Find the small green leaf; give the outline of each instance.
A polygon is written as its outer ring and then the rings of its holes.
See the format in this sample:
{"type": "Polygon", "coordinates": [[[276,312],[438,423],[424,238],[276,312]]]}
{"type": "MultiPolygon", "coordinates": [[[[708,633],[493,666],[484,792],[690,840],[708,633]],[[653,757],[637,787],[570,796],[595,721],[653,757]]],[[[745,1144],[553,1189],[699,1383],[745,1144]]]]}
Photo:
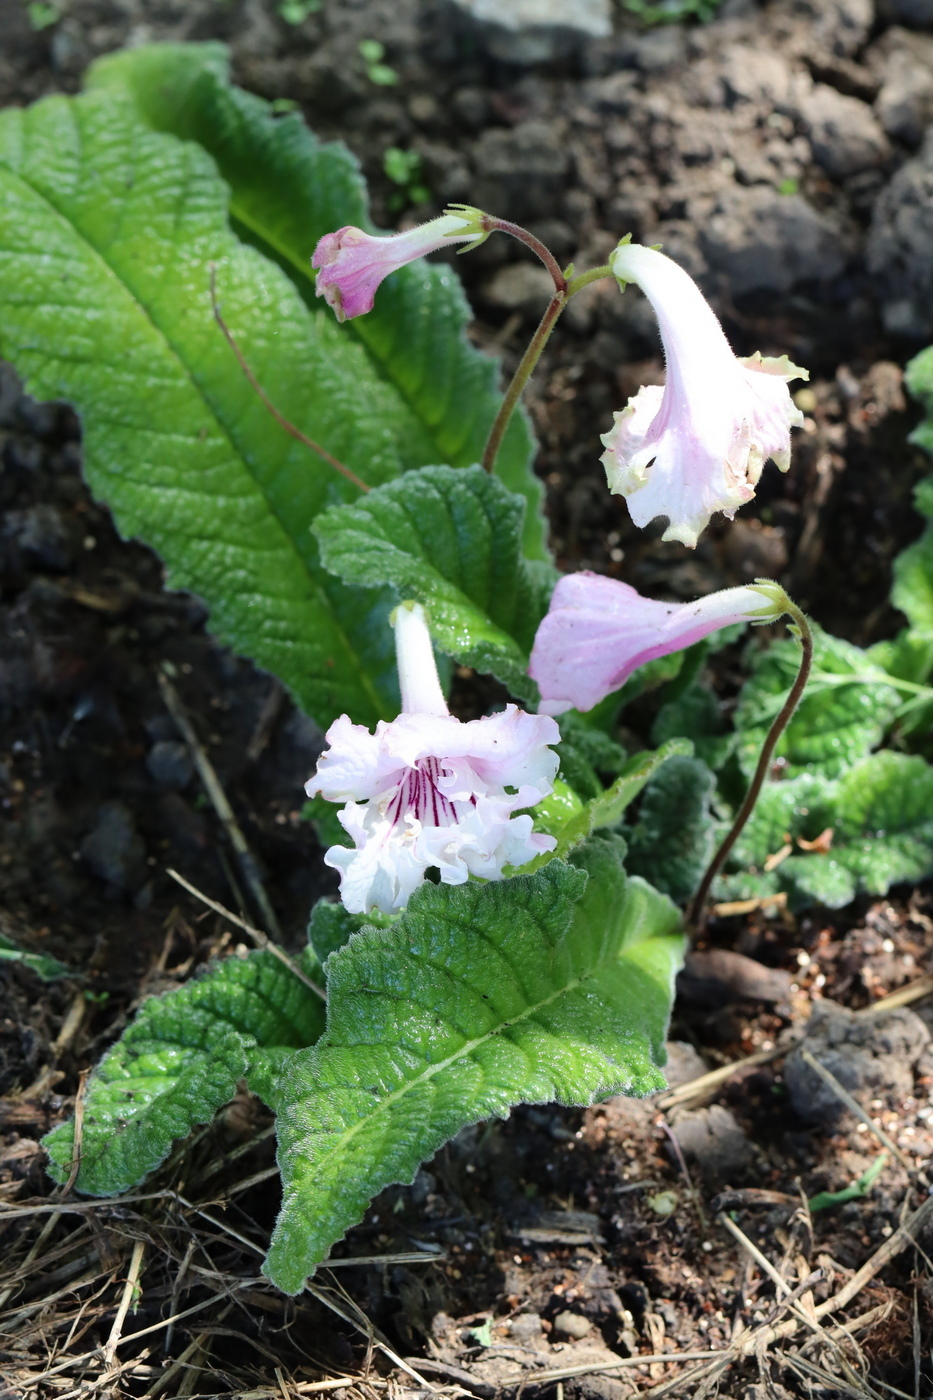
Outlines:
{"type": "MultiPolygon", "coordinates": [[[[785,760],[787,776],[792,777],[805,770],[834,778],[880,743],[887,727],[892,723],[901,699],[882,670],[873,664],[865,651],[850,643],[829,635],[814,625],[814,667],[804,698],[777,745],[776,756],[785,760]]],[[[777,642],[756,656],[750,678],[743,689],[735,717],[738,739],[737,752],[743,772],[750,778],[755,768],[770,724],[779,711],[799,670],[800,644],[791,638],[777,642]]]]}
{"type": "Polygon", "coordinates": [[[619,775],[627,760],[626,750],[601,730],[591,727],[576,711],[570,711],[560,717],[561,742],[559,748],[561,774],[571,788],[585,800],[591,800],[602,795],[604,788],[603,777],[611,778],[619,775]]]}
{"type": "Polygon", "coordinates": [[[528,655],[556,576],[548,566],[527,561],[520,551],[525,502],[477,466],[457,470],[444,467],[424,467],[372,491],[356,503],[324,512],[314,524],[324,566],[348,583],[366,586],[390,584],[402,598],[413,598],[425,605],[433,638],[439,647],[462,663],[496,675],[517,696],[534,702],[538,690],[527,675],[528,655]]]}
{"type": "Polygon", "coordinates": [[[574,866],[555,861],[536,874],[494,883],[420,887],[399,922],[388,931],[365,928],[328,959],[328,1028],[317,1046],[290,1059],[277,1102],[283,1203],[265,1268],[277,1287],[294,1294],[345,1231],[360,1218],[370,1198],[390,1182],[411,1181],[420,1164],[466,1124],[507,1113],[519,1101],[585,1103],[615,1093],[646,1094],[664,1085],[660,1071],[673,982],[681,951],[679,912],[641,880],[625,879],[618,840],[595,840],[577,855],[574,866]]]}
{"type": "Polygon", "coordinates": [[[897,556],[893,564],[894,580],[891,597],[895,606],[905,613],[912,629],[925,639],[933,638],[933,521],[929,521],[921,537],[897,556]]]}
{"type": "MultiPolygon", "coordinates": [[[[928,347],[912,359],[905,367],[905,384],[911,394],[922,402],[926,410],[927,418],[912,432],[910,440],[929,451],[933,452],[933,426],[930,421],[933,414],[933,347],[928,347]]],[[[933,510],[927,513],[933,514],[933,510]]]]}
{"type": "Polygon", "coordinates": [[[30,969],[44,981],[51,981],[66,977],[72,977],[76,974],[57,959],[47,954],[30,952],[22,948],[13,940],[0,932],[0,961],[16,962],[30,969]]]}
{"type": "Polygon", "coordinates": [[[711,689],[696,679],[678,695],[660,708],[651,732],[652,742],[660,744],[677,735],[687,734],[693,742],[696,756],[716,772],[725,765],[735,748],[736,736],[728,731],[719,700],[711,689]]]}
{"type": "Polygon", "coordinates": [[[390,927],[397,921],[399,916],[395,914],[386,914],[376,911],[366,916],[349,913],[341,903],[323,899],[317,902],[312,912],[307,931],[309,943],[322,967],[331,953],[344,946],[351,936],[365,926],[390,927]]]}
{"type": "MultiPolygon", "coordinates": [[[[206,1122],[233,1096],[238,1081],[246,1076],[252,1090],[268,1101],[288,1053],[314,1043],[324,1026],[322,1001],[271,953],[254,951],[243,958],[234,956],[177,991],[145,1002],[121,1038],[95,1069],[86,1090],[80,1167],[76,1188],[93,1195],[114,1195],[137,1184],[166,1157],[175,1139],[183,1137],[197,1124],[206,1122]]],[[[71,1120],[54,1129],[44,1140],[50,1158],[49,1173],[60,1183],[68,1178],[74,1147],[74,1124],[71,1120]]]]}
{"type": "Polygon", "coordinates": [[[626,866],[630,873],[642,876],[677,902],[686,902],[695,891],[712,855],[714,827],[710,804],[715,785],[715,776],[701,759],[678,754],[671,758],[650,780],[641,799],[637,822],[624,833],[628,848],[626,866]]]}
{"type": "MultiPolygon", "coordinates": [[[[614,783],[585,804],[566,803],[564,808],[570,812],[569,820],[560,828],[548,827],[548,833],[557,837],[556,851],[540,855],[522,869],[527,873],[540,869],[556,857],[566,857],[598,830],[613,830],[618,826],[627,808],[650,780],[670,758],[691,753],[690,740],[673,739],[655,751],[644,751],[633,756],[625,762],[614,783]]],[[[535,823],[537,827],[539,807],[534,809],[535,823]]]]}

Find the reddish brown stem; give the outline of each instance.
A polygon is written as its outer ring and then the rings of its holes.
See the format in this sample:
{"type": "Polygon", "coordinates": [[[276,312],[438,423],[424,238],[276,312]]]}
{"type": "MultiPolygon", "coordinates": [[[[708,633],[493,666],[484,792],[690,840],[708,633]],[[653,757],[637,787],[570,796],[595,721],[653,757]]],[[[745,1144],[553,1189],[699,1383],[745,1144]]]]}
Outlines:
{"type": "Polygon", "coordinates": [[[218,324],[237,360],[244,375],[266,409],[284,431],[319,456],[361,491],[368,492],[371,488],[348,467],[318,443],[305,434],[287,419],[272,402],[259,382],[222,315],[216,293],[216,267],[212,262],[209,267],[210,277],[210,290],[213,312],[218,324]]]}
{"type": "Polygon", "coordinates": [[[554,256],[546,246],[535,236],[518,224],[490,215],[483,215],[483,227],[490,232],[499,231],[509,234],[525,244],[535,253],[550,273],[554,282],[556,292],[562,296],[566,295],[568,284],[567,279],[554,256]]]}
{"type": "Polygon", "coordinates": [[[812,665],[813,649],[813,636],[805,615],[788,600],[788,610],[796,623],[801,647],[801,660],[798,674],[783,706],[771,725],[764,743],[755,772],[741,806],[732,826],[716,852],[687,911],[687,923],[699,928],[707,898],[714,879],[719,872],[752,813],[765,780],[777,742],[797,707],[806,687],[812,665]]]}

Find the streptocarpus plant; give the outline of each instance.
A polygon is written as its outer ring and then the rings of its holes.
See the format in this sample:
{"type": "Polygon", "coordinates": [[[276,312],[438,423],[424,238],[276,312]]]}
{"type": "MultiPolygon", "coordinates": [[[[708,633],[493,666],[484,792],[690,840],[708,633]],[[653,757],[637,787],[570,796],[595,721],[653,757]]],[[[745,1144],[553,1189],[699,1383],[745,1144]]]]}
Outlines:
{"type": "MultiPolygon", "coordinates": [[[[176,993],[148,1001],[87,1083],[78,1163],[72,1123],[47,1137],[52,1175],[92,1194],[114,1194],[139,1181],[193,1125],[210,1117],[242,1079],[276,1111],[284,1198],[266,1267],[275,1284],[294,1293],[385,1184],[404,1180],[462,1126],[528,1101],[582,1104],[613,1093],[646,1094],[663,1085],[664,1040],[684,921],[668,889],[699,918],[719,865],[761,848],[764,814],[782,813],[783,784],[766,781],[779,741],[794,757],[825,716],[819,686],[796,712],[812,654],[808,623],[777,585],[767,581],[678,605],[642,598],[628,585],[579,573],[559,580],[545,549],[520,395],[567,300],[597,277],[639,282],[656,309],[668,359],[667,386],[638,393],[606,436],[606,477],[640,526],[663,514],[669,536],[693,545],[711,515],[749,501],[768,457],[786,470],[796,412],[786,382],[799,373],[785,361],[737,360],[697,287],[663,253],[622,241],[606,267],[575,274],[521,227],[463,205],[414,230],[383,236],[370,226],[356,165],[341,147],[319,145],[300,121],[231,86],[219,46],[167,46],[116,54],[95,67],[86,94],[0,115],[0,346],[37,394],[71,399],[83,416],[88,480],[126,534],[139,534],[163,554],[171,582],[203,594],[218,634],[279,676],[328,733],[309,791],[338,807],[343,833],[324,858],[340,875],[342,905],[322,900],[311,914],[308,948],[291,968],[265,952],[228,958],[176,993]],[[499,395],[495,370],[462,337],[467,311],[452,270],[422,261],[432,247],[472,245],[494,234],[520,238],[551,271],[555,292],[509,387],[499,395]],[[710,635],[728,625],[769,622],[788,612],[799,635],[766,653],[742,703],[742,732],[729,736],[699,675],[710,635]],[[498,678],[518,703],[468,723],[449,713],[432,650],[498,678]],[[627,755],[614,737],[617,713],[639,687],[664,681],[657,748],[627,755]],[[710,862],[714,821],[732,827],[710,862]]],[[[859,762],[884,732],[864,727],[852,747],[859,762]]],[[[818,674],[839,677],[818,634],[818,674]]],[[[901,681],[868,660],[886,680],[878,715],[901,681]]]]}

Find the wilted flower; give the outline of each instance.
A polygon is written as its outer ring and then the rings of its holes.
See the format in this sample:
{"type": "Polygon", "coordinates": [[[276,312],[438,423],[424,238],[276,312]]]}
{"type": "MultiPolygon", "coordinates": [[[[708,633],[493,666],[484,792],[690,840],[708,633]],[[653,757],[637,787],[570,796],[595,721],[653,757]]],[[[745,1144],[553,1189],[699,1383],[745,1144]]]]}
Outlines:
{"type": "Polygon", "coordinates": [[[621,686],[638,667],[653,659],[685,648],[716,630],[737,622],[767,622],[783,614],[788,599],[779,585],[767,582],[715,592],[693,603],[673,604],[644,598],[628,584],[586,571],[564,576],[555,589],[548,612],[538,628],[528,671],[541,690],[540,713],[556,716],[571,708],[586,711],[621,686]]]}
{"type": "Polygon", "coordinates": [[[386,276],[405,265],[448,244],[467,241],[482,242],[486,234],[480,224],[481,212],[465,206],[462,213],[449,213],[402,233],[383,236],[371,235],[353,226],[346,226],[321,238],[312,257],[312,265],[318,272],[316,283],[317,294],[324,297],[340,321],[372,311],[376,290],[386,276]]]}
{"type": "Polygon", "coordinates": [[[770,457],[783,472],[790,463],[790,426],[801,425],[804,417],[792,402],[787,386],[789,379],[810,377],[784,357],[778,359],[736,358],[717,318],[690,276],[673,261],[654,249],[622,242],[610,258],[610,266],[621,283],[636,282],[649,299],[657,316],[666,360],[666,386],[644,386],[615,417],[615,426],[602,440],[607,449],[602,457],[611,491],[625,496],[633,522],[643,528],[659,515],[670,520],[663,537],[693,547],[715,510],[732,519],[735,509],[752,498],[764,464],[770,457]]]}
{"type": "Polygon", "coordinates": [[[535,833],[531,816],[512,813],[536,804],[551,792],[558,765],[557,754],[548,747],[561,737],[553,718],[525,713],[513,705],[489,717],[463,723],[449,714],[441,688],[423,610],[416,604],[402,604],[395,616],[396,645],[403,711],[391,724],[380,720],[374,734],[342,715],[326,734],[327,746],[306,791],[346,805],[337,817],[354,842],[353,849],[335,845],[327,851],[324,862],[341,872],[341,899],[350,913],[402,909],[431,866],[438,870],[443,883],[462,884],[472,874],[488,880],[500,878],[504,865],[520,866],[556,845],[554,838],[535,833]]]}

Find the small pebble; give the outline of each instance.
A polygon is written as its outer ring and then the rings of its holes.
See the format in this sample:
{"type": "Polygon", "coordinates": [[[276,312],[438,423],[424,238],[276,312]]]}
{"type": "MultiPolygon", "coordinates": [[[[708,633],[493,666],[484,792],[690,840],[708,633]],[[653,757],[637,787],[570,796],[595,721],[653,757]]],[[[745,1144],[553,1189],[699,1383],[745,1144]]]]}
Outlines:
{"type": "Polygon", "coordinates": [[[593,1325],[591,1321],[582,1315],[567,1310],[558,1314],[554,1320],[554,1330],[564,1335],[576,1339],[580,1339],[586,1336],[591,1332],[593,1325]]]}

